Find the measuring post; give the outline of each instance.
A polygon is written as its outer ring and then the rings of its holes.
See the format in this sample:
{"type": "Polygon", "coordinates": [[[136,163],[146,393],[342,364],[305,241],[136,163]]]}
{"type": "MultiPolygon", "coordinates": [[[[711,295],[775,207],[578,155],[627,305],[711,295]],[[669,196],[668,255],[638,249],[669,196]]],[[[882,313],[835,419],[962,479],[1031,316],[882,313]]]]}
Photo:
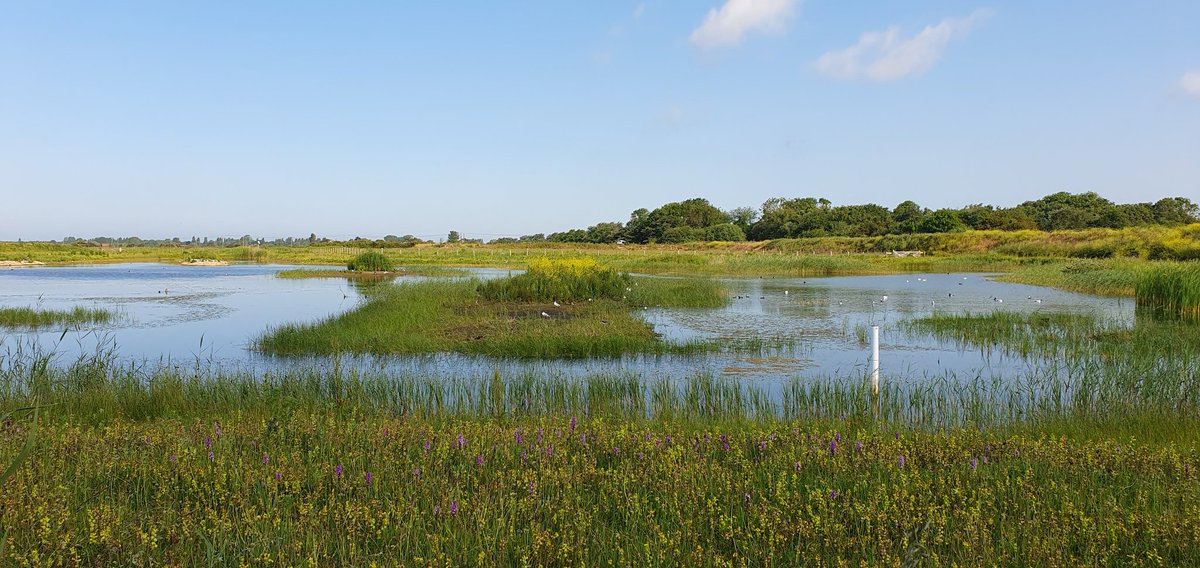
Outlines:
{"type": "Polygon", "coordinates": [[[871,338],[872,352],[870,362],[870,371],[873,394],[878,395],[879,387],[879,326],[872,326],[872,340],[871,338]]]}

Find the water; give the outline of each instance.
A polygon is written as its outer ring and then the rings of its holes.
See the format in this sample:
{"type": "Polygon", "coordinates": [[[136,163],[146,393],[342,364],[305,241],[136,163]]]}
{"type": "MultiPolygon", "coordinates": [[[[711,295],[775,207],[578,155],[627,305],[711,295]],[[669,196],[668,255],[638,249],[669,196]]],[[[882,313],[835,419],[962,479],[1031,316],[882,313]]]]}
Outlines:
{"type": "MultiPolygon", "coordinates": [[[[721,309],[671,309],[645,305],[639,312],[668,340],[703,338],[734,344],[760,338],[768,347],[750,353],[731,351],[694,356],[631,356],[617,359],[518,361],[452,354],[380,358],[354,357],[341,360],[371,369],[440,376],[487,376],[495,370],[572,375],[600,372],[633,372],[652,377],[680,378],[701,372],[760,380],[809,375],[840,376],[865,374],[870,347],[865,343],[871,325],[881,326],[882,371],[888,376],[925,377],[951,375],[992,377],[1018,373],[1031,364],[1018,356],[963,347],[931,337],[904,333],[898,323],[934,312],[983,313],[999,309],[1028,312],[1044,310],[1090,313],[1111,321],[1133,321],[1132,301],[1071,293],[1048,288],[998,282],[983,274],[916,274],[814,278],[728,278],[734,299],[721,309]]],[[[119,313],[114,323],[66,331],[6,332],[0,343],[6,353],[32,341],[51,348],[66,362],[78,355],[112,347],[123,360],[179,365],[201,363],[209,368],[260,369],[329,363],[327,359],[270,357],[249,350],[253,339],[275,324],[316,321],[356,307],[364,298],[355,285],[341,278],[279,279],[274,273],[293,266],[245,264],[199,267],[145,263],[0,269],[0,306],[66,309],[76,306],[107,308],[119,313]]],[[[487,278],[509,274],[507,270],[469,269],[473,276],[487,278]]]]}

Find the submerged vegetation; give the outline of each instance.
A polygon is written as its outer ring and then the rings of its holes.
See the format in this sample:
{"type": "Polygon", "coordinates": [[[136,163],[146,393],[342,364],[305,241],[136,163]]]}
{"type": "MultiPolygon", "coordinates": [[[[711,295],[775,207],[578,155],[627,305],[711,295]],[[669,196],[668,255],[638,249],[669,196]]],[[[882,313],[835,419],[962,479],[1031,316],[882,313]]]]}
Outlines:
{"type": "Polygon", "coordinates": [[[662,341],[645,321],[630,313],[636,299],[657,300],[656,305],[720,305],[727,301],[727,293],[715,283],[694,281],[695,286],[674,286],[651,279],[634,279],[587,260],[575,259],[561,262],[535,261],[525,273],[485,282],[474,280],[405,283],[373,290],[367,302],[348,312],[314,324],[289,324],[272,329],[257,341],[256,348],[272,354],[323,354],[346,353],[401,354],[452,352],[497,356],[534,358],[615,356],[633,353],[695,352],[715,347],[705,342],[678,344],[662,341]]]}
{"type": "Polygon", "coordinates": [[[14,329],[36,329],[55,326],[62,326],[69,327],[82,325],[107,323],[113,320],[114,314],[110,310],[77,306],[69,310],[49,310],[24,307],[10,307],[0,308],[0,327],[14,329]]]}

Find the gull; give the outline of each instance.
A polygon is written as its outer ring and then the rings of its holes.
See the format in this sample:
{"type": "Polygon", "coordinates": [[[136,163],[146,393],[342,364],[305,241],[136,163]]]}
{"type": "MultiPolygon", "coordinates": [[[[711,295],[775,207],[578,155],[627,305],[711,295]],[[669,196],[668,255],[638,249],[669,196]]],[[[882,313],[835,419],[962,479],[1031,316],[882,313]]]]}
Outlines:
{"type": "Polygon", "coordinates": [[[1043,300],[1039,298],[1034,300],[1035,303],[1039,303],[1039,304],[1043,302],[1043,300]]]}
{"type": "Polygon", "coordinates": [[[554,307],[559,307],[561,306],[559,302],[556,301],[558,300],[553,300],[552,302],[554,307]]]}
{"type": "Polygon", "coordinates": [[[883,294],[881,302],[882,301],[886,301],[888,298],[888,296],[883,294]]]}
{"type": "Polygon", "coordinates": [[[788,295],[789,293],[788,289],[787,291],[786,289],[784,292],[785,295],[788,295]]]}
{"type": "Polygon", "coordinates": [[[1003,301],[1003,300],[997,297],[993,297],[993,301],[997,302],[998,303],[1002,303],[1003,301]]]}
{"type": "Polygon", "coordinates": [[[542,310],[541,315],[542,317],[546,317],[547,318],[552,317],[547,312],[543,311],[542,310]]]}

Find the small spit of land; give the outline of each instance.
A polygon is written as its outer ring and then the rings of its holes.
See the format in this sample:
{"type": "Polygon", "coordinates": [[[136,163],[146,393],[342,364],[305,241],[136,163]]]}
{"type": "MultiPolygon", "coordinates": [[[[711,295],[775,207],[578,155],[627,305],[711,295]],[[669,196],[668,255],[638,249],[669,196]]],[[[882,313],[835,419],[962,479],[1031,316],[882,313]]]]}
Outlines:
{"type": "MultiPolygon", "coordinates": [[[[462,278],[369,286],[366,302],[326,321],[269,328],[254,344],[265,353],[331,355],[271,372],[130,364],[103,352],[64,362],[37,347],[0,356],[0,564],[23,565],[1005,565],[1194,565],[1200,556],[1200,265],[1110,252],[1194,249],[1194,228],[1033,234],[1017,240],[983,231],[887,243],[847,238],[663,247],[441,246],[384,251],[385,260],[411,269],[485,265],[521,269],[521,275],[484,281],[462,278]],[[706,351],[664,342],[636,314],[644,306],[713,306],[729,298],[717,275],[796,276],[910,271],[1002,271],[1005,279],[1134,298],[1139,308],[1133,322],[1109,322],[1092,314],[1045,311],[938,312],[896,323],[907,331],[952,340],[965,349],[1025,355],[1039,362],[1022,375],[884,382],[877,394],[857,372],[825,377],[782,377],[770,384],[699,373],[680,379],[614,371],[577,377],[537,371],[439,377],[343,365],[341,353],[473,353],[522,358],[706,351]],[[866,247],[927,251],[927,255],[897,259],[866,247]],[[631,273],[683,276],[648,279],[631,273]]],[[[344,265],[363,250],[330,246],[231,250],[228,258],[344,265]]],[[[8,244],[0,253],[52,262],[80,260],[73,248],[8,244]]],[[[163,249],[94,258],[107,261],[181,253],[163,249]]]]}

